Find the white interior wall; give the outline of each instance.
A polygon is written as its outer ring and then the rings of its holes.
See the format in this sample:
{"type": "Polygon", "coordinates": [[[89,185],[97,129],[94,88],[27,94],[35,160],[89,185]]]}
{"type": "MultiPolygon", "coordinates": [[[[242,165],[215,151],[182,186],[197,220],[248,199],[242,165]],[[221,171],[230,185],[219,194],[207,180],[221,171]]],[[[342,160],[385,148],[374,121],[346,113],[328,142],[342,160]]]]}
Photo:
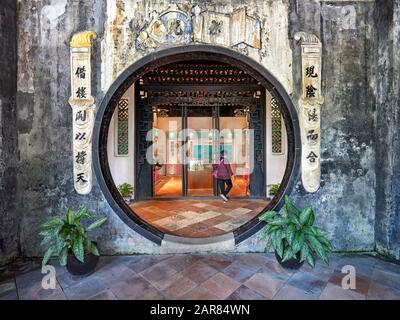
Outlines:
{"type": "Polygon", "coordinates": [[[268,185],[280,183],[282,181],[286,167],[287,161],[287,137],[285,125],[282,118],[282,124],[283,128],[282,133],[283,152],[280,154],[272,154],[272,135],[271,112],[271,101],[272,95],[266,90],[266,168],[266,180],[267,190],[269,190],[268,185]]]}
{"type": "Polygon", "coordinates": [[[233,130],[234,129],[240,129],[247,128],[248,125],[245,117],[220,117],[220,130],[229,129],[233,130]]]}
{"type": "MultiPolygon", "coordinates": [[[[243,168],[249,168],[250,164],[249,161],[249,157],[248,153],[245,157],[236,158],[237,155],[242,154],[248,150],[246,149],[242,151],[242,147],[244,146],[233,143],[232,139],[228,139],[225,135],[225,143],[232,143],[232,157],[231,161],[235,164],[233,167],[234,173],[240,175],[244,173],[243,168]],[[235,149],[238,147],[238,150],[235,149]]],[[[234,131],[236,129],[244,129],[248,128],[248,122],[246,117],[220,117],[220,130],[221,132],[226,129],[234,131]]],[[[244,172],[248,172],[247,170],[244,172]]]]}
{"type": "MultiPolygon", "coordinates": [[[[178,134],[182,129],[182,117],[158,117],[155,113],[154,118],[153,127],[163,131],[166,139],[164,143],[167,145],[163,146],[161,142],[158,146],[158,151],[160,159],[164,160],[168,164],[174,164],[178,163],[178,155],[175,151],[173,158],[170,158],[171,152],[170,154],[168,134],[170,131],[178,133],[176,137],[177,140],[178,134]]],[[[161,175],[171,174],[171,170],[167,171],[166,166],[163,166],[160,170],[161,175]]],[[[176,172],[173,169],[172,172],[176,172]]]]}
{"type": "Polygon", "coordinates": [[[117,118],[116,120],[117,108],[115,111],[110,124],[109,130],[109,134],[107,146],[108,157],[110,169],[114,182],[117,186],[125,182],[129,183],[134,186],[134,120],[134,85],[132,85],[125,93],[122,98],[125,98],[129,100],[129,151],[127,156],[118,156],[116,150],[116,132],[117,118]]]}

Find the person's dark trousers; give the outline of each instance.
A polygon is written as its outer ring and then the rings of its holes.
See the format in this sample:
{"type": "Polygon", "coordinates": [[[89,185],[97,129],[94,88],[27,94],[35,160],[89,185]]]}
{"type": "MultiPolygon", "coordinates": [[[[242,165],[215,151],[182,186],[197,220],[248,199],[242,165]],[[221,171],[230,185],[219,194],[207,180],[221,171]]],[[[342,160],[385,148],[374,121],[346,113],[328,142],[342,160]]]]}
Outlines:
{"type": "Polygon", "coordinates": [[[218,179],[218,183],[221,194],[227,196],[232,187],[232,183],[231,179],[218,179]],[[225,183],[227,186],[226,190],[225,188],[225,183]]]}

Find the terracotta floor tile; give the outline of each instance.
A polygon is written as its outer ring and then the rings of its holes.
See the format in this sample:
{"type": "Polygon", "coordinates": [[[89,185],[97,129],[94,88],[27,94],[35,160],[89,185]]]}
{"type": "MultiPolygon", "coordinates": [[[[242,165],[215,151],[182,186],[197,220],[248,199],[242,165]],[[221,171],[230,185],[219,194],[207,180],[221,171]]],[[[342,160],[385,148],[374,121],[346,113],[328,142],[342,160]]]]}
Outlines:
{"type": "Polygon", "coordinates": [[[182,275],[179,275],[179,278],[175,280],[172,284],[163,290],[162,293],[167,299],[178,299],[182,296],[184,295],[197,286],[197,284],[188,278],[182,275]]]}
{"type": "Polygon", "coordinates": [[[389,287],[394,289],[400,291],[400,273],[392,273],[394,272],[379,269],[375,269],[373,272],[372,277],[373,280],[381,285],[389,287]]]}
{"type": "Polygon", "coordinates": [[[222,273],[218,273],[213,276],[200,285],[202,287],[208,290],[213,294],[222,299],[224,299],[231,295],[236,289],[240,287],[240,283],[228,276],[222,273]]]}
{"type": "Polygon", "coordinates": [[[127,266],[123,264],[116,264],[118,265],[114,265],[111,267],[107,267],[101,268],[95,273],[96,277],[100,277],[105,284],[107,285],[111,285],[120,281],[131,278],[132,277],[136,274],[132,269],[127,266]]]}
{"type": "Polygon", "coordinates": [[[269,299],[272,299],[281,287],[283,287],[284,283],[284,282],[278,280],[272,277],[262,273],[256,273],[249,279],[244,283],[245,286],[260,294],[269,299]]]}
{"type": "Polygon", "coordinates": [[[269,261],[270,261],[268,257],[267,256],[262,254],[249,253],[245,253],[237,256],[235,260],[243,263],[253,268],[257,268],[262,267],[269,261]]]}
{"type": "Polygon", "coordinates": [[[198,232],[202,232],[206,231],[209,227],[209,226],[203,223],[196,223],[190,226],[193,230],[193,231],[198,232]]]}
{"type": "Polygon", "coordinates": [[[138,256],[132,257],[132,261],[127,263],[126,262],[127,268],[128,267],[137,273],[139,273],[162,261],[166,259],[171,256],[163,255],[140,255],[138,256]]]}
{"type": "Polygon", "coordinates": [[[199,260],[183,271],[183,275],[185,276],[194,282],[198,284],[200,284],[205,281],[218,272],[218,271],[207,264],[200,260],[199,260]]]}
{"type": "MultiPolygon", "coordinates": [[[[63,290],[66,296],[70,300],[83,300],[98,294],[106,289],[107,285],[98,278],[94,276],[90,276],[83,279],[77,283],[63,290]]],[[[52,291],[51,289],[47,291],[52,291]]]]}
{"type": "Polygon", "coordinates": [[[145,294],[149,294],[156,289],[146,280],[142,276],[137,275],[127,280],[123,281],[115,284],[110,287],[110,289],[117,299],[122,300],[132,300],[143,299],[145,294]]]}
{"type": "Polygon", "coordinates": [[[273,300],[316,300],[318,299],[320,294],[319,293],[315,294],[307,292],[292,286],[288,284],[286,284],[281,288],[273,298],[273,300]]]}
{"type": "Polygon", "coordinates": [[[107,289],[89,298],[88,300],[115,300],[117,299],[113,293],[112,291],[107,289]]]}
{"type": "Polygon", "coordinates": [[[227,275],[237,281],[241,283],[245,282],[247,280],[256,273],[259,268],[254,268],[247,265],[242,262],[238,261],[235,261],[222,271],[225,275],[227,275]]]}
{"type": "Polygon", "coordinates": [[[369,300],[400,300],[400,290],[396,290],[392,288],[385,286],[382,285],[373,281],[370,283],[369,290],[367,296],[368,301],[369,300]]]}
{"type": "Polygon", "coordinates": [[[141,276],[148,281],[153,285],[159,289],[164,289],[165,284],[166,280],[176,273],[177,271],[171,267],[166,263],[162,262],[159,263],[151,267],[140,273],[141,276]]]}
{"type": "Polygon", "coordinates": [[[293,286],[310,293],[315,294],[316,294],[322,291],[325,287],[327,283],[325,280],[310,272],[296,272],[288,281],[288,283],[293,286]]]}
{"type": "Polygon", "coordinates": [[[219,215],[213,218],[208,219],[202,222],[202,223],[207,225],[210,226],[214,226],[218,224],[226,221],[231,219],[231,217],[224,215],[219,215]]]}
{"type": "Polygon", "coordinates": [[[342,288],[342,287],[335,285],[329,282],[322,292],[319,298],[321,300],[365,300],[366,296],[357,292],[353,290],[347,289],[347,290],[342,288]]]}
{"type": "Polygon", "coordinates": [[[203,208],[207,206],[208,204],[204,202],[196,202],[198,203],[194,203],[193,206],[195,206],[199,208],[203,208]]]}
{"type": "Polygon", "coordinates": [[[225,231],[214,227],[209,227],[206,232],[207,234],[207,236],[216,236],[221,235],[226,233],[225,231]]]}
{"type": "Polygon", "coordinates": [[[189,210],[200,214],[209,211],[206,208],[202,208],[191,205],[188,205],[187,208],[189,210]]]}
{"type": "MultiPolygon", "coordinates": [[[[352,290],[364,295],[367,295],[368,293],[369,288],[370,284],[370,279],[367,278],[363,276],[360,276],[356,275],[355,282],[356,288],[352,290]]],[[[340,273],[336,270],[332,274],[329,279],[329,282],[333,284],[341,287],[342,285],[342,281],[346,274],[340,273]]]]}
{"type": "Polygon", "coordinates": [[[230,220],[223,222],[216,225],[214,227],[218,229],[223,230],[226,232],[232,231],[232,230],[236,229],[239,225],[230,222],[232,221],[230,220]]]}
{"type": "Polygon", "coordinates": [[[374,263],[368,257],[364,257],[359,260],[356,260],[351,257],[345,257],[341,259],[340,259],[337,264],[335,269],[341,272],[342,268],[345,266],[349,265],[354,267],[357,275],[362,275],[368,277],[373,273],[374,269],[374,263]]]}
{"type": "Polygon", "coordinates": [[[186,236],[190,237],[191,235],[195,233],[195,231],[190,227],[192,226],[188,226],[176,230],[172,232],[172,234],[182,236],[186,236]]]}
{"type": "Polygon", "coordinates": [[[249,209],[253,210],[259,208],[260,206],[260,204],[256,202],[252,203],[247,203],[243,205],[243,207],[249,209]]]}
{"type": "Polygon", "coordinates": [[[212,255],[208,255],[203,258],[202,261],[217,270],[220,271],[224,269],[230,265],[233,261],[232,262],[233,259],[222,254],[216,254],[212,255]]]}
{"type": "Polygon", "coordinates": [[[180,297],[180,299],[185,300],[219,300],[221,299],[217,296],[213,294],[208,290],[202,287],[198,286],[199,287],[196,287],[184,295],[180,297]]]}
{"type": "Polygon", "coordinates": [[[273,260],[268,260],[263,267],[260,272],[262,273],[266,273],[272,276],[277,279],[284,281],[288,280],[293,274],[294,272],[288,269],[283,268],[278,262],[273,260]]]}
{"type": "Polygon", "coordinates": [[[56,289],[52,290],[47,290],[42,287],[42,283],[43,276],[40,269],[36,269],[26,273],[16,276],[15,282],[18,289],[18,296],[20,300],[65,300],[66,296],[58,282],[56,284],[56,289]]]}
{"type": "Polygon", "coordinates": [[[243,285],[240,287],[235,291],[228,297],[227,296],[226,300],[266,300],[267,298],[254,291],[243,285]]]}
{"type": "Polygon", "coordinates": [[[189,267],[201,259],[201,257],[195,255],[185,254],[180,254],[173,256],[165,261],[164,264],[168,266],[177,271],[181,271],[189,267]]]}

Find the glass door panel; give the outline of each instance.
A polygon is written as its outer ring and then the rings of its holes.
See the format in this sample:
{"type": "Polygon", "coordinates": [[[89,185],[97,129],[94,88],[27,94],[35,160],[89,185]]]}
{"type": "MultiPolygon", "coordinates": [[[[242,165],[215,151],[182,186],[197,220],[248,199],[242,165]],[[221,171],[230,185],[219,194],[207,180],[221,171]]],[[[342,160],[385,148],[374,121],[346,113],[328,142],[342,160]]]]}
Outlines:
{"type": "MultiPolygon", "coordinates": [[[[212,174],[213,168],[212,162],[213,150],[213,139],[212,135],[213,123],[211,115],[211,107],[210,110],[210,116],[187,116],[187,123],[188,132],[187,139],[187,155],[187,196],[213,196],[214,192],[213,185],[213,178],[212,174]]],[[[188,109],[188,115],[192,114],[188,109]]],[[[201,114],[204,115],[204,110],[201,114]]]]}
{"type": "Polygon", "coordinates": [[[220,126],[220,139],[219,143],[220,147],[220,151],[224,150],[231,165],[234,175],[232,178],[232,182],[233,186],[229,194],[231,197],[240,196],[240,197],[249,196],[250,172],[251,165],[250,160],[249,147],[248,149],[249,141],[248,130],[249,126],[245,113],[241,116],[229,116],[229,110],[226,111],[221,107],[219,120],[220,126]]]}
{"type": "Polygon", "coordinates": [[[164,108],[154,114],[153,125],[153,151],[155,162],[153,166],[153,193],[155,197],[181,197],[182,193],[183,181],[181,156],[178,154],[181,150],[182,142],[179,141],[179,133],[182,129],[182,124],[181,107],[176,108],[164,108]]]}

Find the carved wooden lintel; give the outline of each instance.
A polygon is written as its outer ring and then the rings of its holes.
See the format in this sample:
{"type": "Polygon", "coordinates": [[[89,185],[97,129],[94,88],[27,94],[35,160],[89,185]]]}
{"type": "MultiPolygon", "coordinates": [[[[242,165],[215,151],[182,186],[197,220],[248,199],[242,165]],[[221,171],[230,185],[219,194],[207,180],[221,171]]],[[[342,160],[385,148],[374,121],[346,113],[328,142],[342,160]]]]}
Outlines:
{"type": "Polygon", "coordinates": [[[91,151],[93,124],[94,124],[94,99],[91,94],[91,40],[97,36],[93,31],[86,31],[74,35],[70,43],[71,65],[71,95],[69,102],[73,111],[73,160],[74,166],[73,173],[75,190],[80,194],[88,194],[92,188],[92,156],[91,151]]]}
{"type": "Polygon", "coordinates": [[[306,191],[311,192],[315,192],[319,189],[321,172],[320,166],[321,160],[321,151],[320,144],[321,138],[320,125],[321,115],[320,108],[324,101],[321,92],[321,60],[322,48],[321,43],[317,36],[303,32],[299,32],[295,34],[295,40],[301,42],[302,74],[302,94],[299,100],[299,113],[301,134],[302,150],[301,164],[302,170],[302,182],[306,191]]]}

